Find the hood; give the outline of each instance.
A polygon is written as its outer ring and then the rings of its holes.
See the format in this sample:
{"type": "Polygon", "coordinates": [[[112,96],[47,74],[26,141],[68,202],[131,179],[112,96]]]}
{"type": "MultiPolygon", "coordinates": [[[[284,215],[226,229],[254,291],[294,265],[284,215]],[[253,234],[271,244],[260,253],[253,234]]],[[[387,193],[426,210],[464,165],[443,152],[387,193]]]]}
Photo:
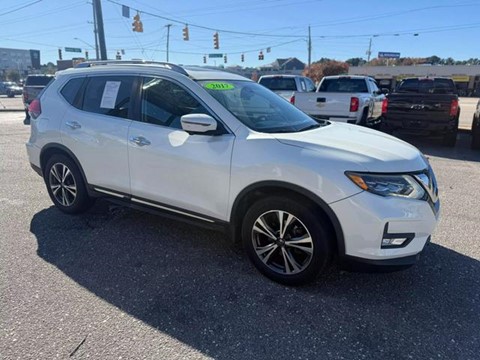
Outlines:
{"type": "Polygon", "coordinates": [[[329,125],[312,130],[296,133],[272,134],[277,140],[286,145],[294,146],[316,151],[323,157],[353,164],[352,168],[344,170],[358,171],[398,173],[410,172],[423,170],[428,166],[421,153],[417,148],[399,139],[381,132],[356,125],[334,122],[329,125]]]}

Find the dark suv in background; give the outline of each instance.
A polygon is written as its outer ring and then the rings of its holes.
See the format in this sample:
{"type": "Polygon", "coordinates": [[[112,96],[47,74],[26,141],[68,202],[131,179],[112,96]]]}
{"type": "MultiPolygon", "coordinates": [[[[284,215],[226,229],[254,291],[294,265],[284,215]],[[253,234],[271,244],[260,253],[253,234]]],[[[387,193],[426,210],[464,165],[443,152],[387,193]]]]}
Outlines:
{"type": "Polygon", "coordinates": [[[30,104],[45,87],[54,79],[54,75],[30,75],[26,78],[23,90],[23,99],[24,107],[26,114],[26,120],[29,120],[30,118],[28,111],[28,108],[30,104]]]}
{"type": "Polygon", "coordinates": [[[458,124],[460,112],[459,101],[456,88],[453,80],[446,78],[430,78],[408,78],[403,80],[399,85],[394,92],[388,95],[383,108],[383,129],[390,133],[394,131],[416,135],[429,136],[441,136],[443,139],[443,144],[447,146],[455,146],[458,129],[458,124]]]}

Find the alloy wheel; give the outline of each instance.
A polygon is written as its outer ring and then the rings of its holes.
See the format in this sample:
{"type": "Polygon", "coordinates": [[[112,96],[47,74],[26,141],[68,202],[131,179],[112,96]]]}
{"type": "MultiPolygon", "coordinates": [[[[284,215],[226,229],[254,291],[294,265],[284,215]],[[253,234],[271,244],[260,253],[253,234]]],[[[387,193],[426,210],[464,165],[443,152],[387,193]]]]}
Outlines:
{"type": "Polygon", "coordinates": [[[49,185],[53,195],[57,202],[63,206],[67,207],[72,205],[74,203],[77,196],[77,187],[75,179],[71,171],[65,164],[61,163],[56,163],[50,168],[49,179],[49,185]]]}
{"type": "Polygon", "coordinates": [[[306,269],[312,260],[314,247],[312,238],[310,233],[306,226],[295,216],[285,211],[279,210],[271,210],[260,215],[255,222],[252,231],[252,239],[254,250],[259,259],[269,268],[274,271],[281,274],[290,275],[297,274],[306,269]]]}

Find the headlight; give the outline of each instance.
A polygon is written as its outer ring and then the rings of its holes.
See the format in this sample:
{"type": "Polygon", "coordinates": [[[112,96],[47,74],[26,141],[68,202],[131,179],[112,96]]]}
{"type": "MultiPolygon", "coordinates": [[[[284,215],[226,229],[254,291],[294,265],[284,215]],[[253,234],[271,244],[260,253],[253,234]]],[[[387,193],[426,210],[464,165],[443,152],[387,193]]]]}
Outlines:
{"type": "Polygon", "coordinates": [[[421,185],[410,175],[390,175],[346,172],[347,177],[363,190],[382,196],[395,196],[416,199],[421,199],[425,197],[425,191],[421,185]]]}

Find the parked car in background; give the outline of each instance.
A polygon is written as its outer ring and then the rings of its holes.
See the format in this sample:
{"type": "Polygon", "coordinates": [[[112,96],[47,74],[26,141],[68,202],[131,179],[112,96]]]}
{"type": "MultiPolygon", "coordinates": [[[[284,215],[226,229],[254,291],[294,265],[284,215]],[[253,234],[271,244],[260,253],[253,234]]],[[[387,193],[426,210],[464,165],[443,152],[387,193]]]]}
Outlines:
{"type": "Polygon", "coordinates": [[[294,101],[293,97],[296,92],[315,92],[315,85],[313,81],[309,78],[304,76],[296,75],[286,75],[264,75],[259,78],[258,83],[264,86],[273,91],[287,100],[291,102],[294,101]]]}
{"type": "Polygon", "coordinates": [[[472,138],[471,147],[474,149],[480,149],[480,100],[479,100],[476,107],[476,110],[473,117],[472,126],[472,138]]]}
{"type": "Polygon", "coordinates": [[[395,266],[405,267],[414,264],[428,242],[437,224],[440,202],[434,173],[426,158],[414,147],[389,135],[352,125],[325,121],[319,123],[264,87],[239,75],[195,67],[191,68],[165,63],[141,64],[127,62],[120,64],[105,61],[86,67],[58,72],[55,81],[30,104],[31,134],[26,146],[31,167],[43,178],[52,201],[59,210],[71,214],[83,212],[99,197],[211,227],[225,229],[234,241],[242,242],[249,257],[258,270],[273,280],[292,285],[309,281],[326,268],[332,258],[384,267],[395,266]]]}
{"type": "Polygon", "coordinates": [[[25,110],[26,115],[26,119],[30,118],[28,111],[28,108],[30,104],[45,87],[48,84],[54,79],[54,75],[30,75],[26,78],[23,90],[23,102],[25,110]]]}
{"type": "Polygon", "coordinates": [[[458,124],[460,113],[459,100],[454,82],[450,78],[429,77],[424,78],[409,78],[402,80],[393,93],[389,94],[383,110],[383,122],[382,127],[385,131],[390,133],[395,131],[414,135],[427,136],[439,136],[443,138],[443,144],[447,146],[455,146],[457,138],[458,124]]]}
{"type": "Polygon", "coordinates": [[[315,93],[295,93],[294,100],[294,105],[312,117],[321,120],[330,120],[355,124],[372,126],[377,125],[381,122],[382,106],[385,96],[378,87],[374,79],[366,76],[326,76],[321,80],[315,93]]]}
{"type": "Polygon", "coordinates": [[[22,87],[18,86],[15,82],[0,82],[0,95],[7,95],[7,97],[13,97],[16,95],[21,95],[22,93],[22,87]]]}

